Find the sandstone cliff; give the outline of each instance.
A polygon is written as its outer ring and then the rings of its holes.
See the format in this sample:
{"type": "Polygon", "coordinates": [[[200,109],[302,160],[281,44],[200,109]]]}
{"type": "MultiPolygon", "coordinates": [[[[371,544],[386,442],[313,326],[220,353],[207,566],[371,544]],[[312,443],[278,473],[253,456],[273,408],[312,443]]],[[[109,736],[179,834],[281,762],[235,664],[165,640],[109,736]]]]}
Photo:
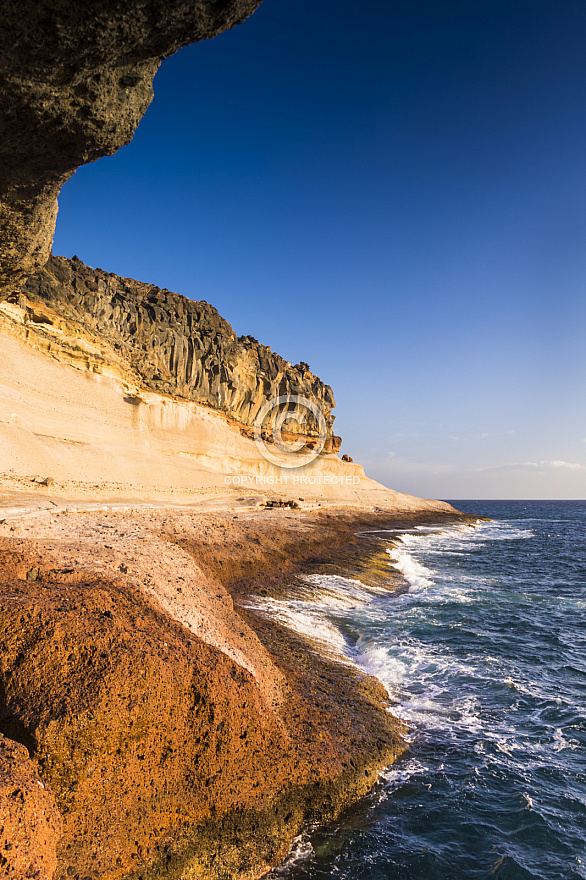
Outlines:
{"type": "Polygon", "coordinates": [[[105,342],[91,341],[41,302],[22,308],[14,303],[0,303],[0,492],[18,493],[31,508],[103,501],[186,504],[226,501],[228,505],[240,504],[243,494],[252,506],[262,504],[265,498],[304,498],[299,504],[313,506],[320,504],[351,505],[389,510],[432,511],[449,509],[449,505],[399,494],[366,477],[360,464],[343,462],[333,453],[324,453],[300,470],[284,471],[266,459],[242,426],[222,412],[190,401],[148,390],[137,391],[134,375],[128,375],[127,365],[105,342]],[[55,479],[51,486],[41,484],[46,475],[55,479]]]}
{"type": "MultiPolygon", "coordinates": [[[[145,389],[195,402],[223,412],[243,426],[251,428],[264,403],[281,396],[301,396],[315,404],[324,417],[327,427],[324,452],[336,452],[341,441],[332,434],[334,399],[331,388],[311,373],[304,362],[294,366],[251,337],[237,338],[230,325],[207,302],[194,302],[170,291],[87,267],[76,258],[72,260],[52,256],[45,267],[31,277],[21,291],[27,296],[10,298],[24,307],[29,328],[40,333],[47,329],[68,327],[70,337],[84,337],[94,344],[97,357],[118,363],[129,382],[136,385],[137,391],[145,389]],[[50,309],[44,311],[34,307],[42,303],[50,309]]],[[[291,430],[315,438],[320,431],[311,414],[301,424],[291,422],[291,430]]],[[[59,338],[53,335],[54,347],[59,338]]]]}
{"type": "Polygon", "coordinates": [[[86,0],[82,3],[59,0],[0,0],[0,298],[48,260],[57,212],[57,194],[78,166],[113,153],[131,140],[134,131],[152,99],[152,81],[161,61],[189,43],[212,37],[244,20],[259,4],[260,0],[86,0]]]}

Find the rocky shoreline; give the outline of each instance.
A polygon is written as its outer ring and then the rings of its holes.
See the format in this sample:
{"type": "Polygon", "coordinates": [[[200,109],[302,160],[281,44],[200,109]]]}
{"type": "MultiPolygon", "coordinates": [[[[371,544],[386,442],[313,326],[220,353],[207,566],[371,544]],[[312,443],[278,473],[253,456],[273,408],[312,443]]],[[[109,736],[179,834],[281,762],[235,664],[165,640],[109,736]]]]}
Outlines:
{"type": "Polygon", "coordinates": [[[245,20],[260,0],[187,0],[24,4],[1,0],[0,63],[0,374],[0,635],[0,871],[11,880],[188,880],[256,880],[284,858],[295,835],[308,823],[328,821],[371,788],[380,770],[405,750],[404,728],[388,711],[381,683],[323,653],[317,644],[255,611],[251,596],[276,596],[298,587],[300,574],[341,569],[400,590],[374,539],[358,534],[381,523],[401,525],[458,518],[449,505],[397,493],[369,479],[349,455],[337,458],[340,441],[333,433],[333,392],[302,361],[294,366],[251,337],[237,337],[212,306],[50,254],[59,192],[76,168],[127,145],[152,98],[152,79],[162,60],[193,41],[211,38],[245,20]],[[281,509],[282,461],[260,446],[274,438],[278,420],[286,442],[299,441],[310,453],[302,490],[286,496],[308,510],[281,509]],[[288,418],[260,418],[283,398],[288,418]],[[301,409],[315,415],[296,429],[301,409]]]}
{"type": "MultiPolygon", "coordinates": [[[[17,799],[10,793],[10,774],[17,764],[3,759],[0,792],[8,814],[30,825],[30,867],[42,878],[74,880],[90,878],[259,878],[285,857],[293,838],[309,823],[328,821],[371,788],[381,770],[405,750],[404,728],[387,710],[386,692],[377,680],[325,656],[306,638],[248,608],[250,595],[278,596],[292,589],[299,574],[339,571],[392,590],[404,588],[381,557],[381,546],[368,530],[434,521],[470,520],[454,512],[410,512],[328,510],[311,512],[275,509],[198,511],[138,509],[46,513],[33,518],[9,517],[0,526],[0,733],[28,748],[29,760],[20,750],[17,765],[42,785],[43,805],[20,785],[17,799]]],[[[1,839],[0,849],[7,877],[26,877],[8,840],[1,839]]]]}

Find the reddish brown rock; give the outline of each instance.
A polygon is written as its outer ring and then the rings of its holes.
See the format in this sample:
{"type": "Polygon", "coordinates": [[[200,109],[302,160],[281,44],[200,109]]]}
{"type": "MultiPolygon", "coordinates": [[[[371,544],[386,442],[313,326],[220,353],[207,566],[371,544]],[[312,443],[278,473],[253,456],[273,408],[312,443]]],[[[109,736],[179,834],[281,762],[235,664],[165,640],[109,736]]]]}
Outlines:
{"type": "MultiPolygon", "coordinates": [[[[177,622],[137,585],[135,571],[113,576],[118,533],[139,528],[137,541],[148,553],[149,534],[168,541],[169,563],[174,546],[183,566],[186,548],[200,567],[210,591],[226,596],[221,580],[232,588],[235,602],[248,593],[238,576],[274,570],[274,555],[290,561],[291,525],[270,523],[263,512],[241,527],[230,514],[199,517],[145,511],[137,520],[121,514],[78,514],[18,528],[22,537],[0,537],[0,731],[29,744],[42,782],[53,794],[63,820],[55,880],[82,880],[86,877],[219,879],[258,877],[284,858],[293,837],[308,823],[330,820],[348,803],[365,794],[377,778],[378,771],[404,749],[401,725],[385,711],[385,691],[378,682],[316,653],[304,639],[242,608],[234,618],[235,635],[261,644],[267,656],[266,671],[254,674],[177,622]],[[80,539],[77,558],[72,536],[78,522],[81,537],[93,522],[113,537],[91,543],[94,569],[87,563],[88,542],[80,539]],[[59,529],[67,533],[67,544],[58,543],[59,529]],[[225,568],[225,577],[214,580],[214,572],[225,568]],[[265,550],[259,541],[272,535],[265,550]],[[271,668],[279,672],[267,681],[271,668]]],[[[299,523],[298,556],[314,555],[326,539],[333,547],[335,532],[326,522],[299,523]]]]}
{"type": "Polygon", "coordinates": [[[51,792],[47,790],[25,746],[10,740],[0,734],[0,875],[11,880],[50,880],[57,865],[56,847],[62,831],[62,821],[51,792]]]}

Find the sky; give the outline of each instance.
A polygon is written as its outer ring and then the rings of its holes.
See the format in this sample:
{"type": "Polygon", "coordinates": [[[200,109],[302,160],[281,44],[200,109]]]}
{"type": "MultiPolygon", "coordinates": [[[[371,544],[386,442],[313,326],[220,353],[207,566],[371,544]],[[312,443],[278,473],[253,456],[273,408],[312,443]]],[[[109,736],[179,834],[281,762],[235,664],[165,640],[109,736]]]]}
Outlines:
{"type": "Polygon", "coordinates": [[[186,48],[163,63],[154,83],[155,98],[129,146],[78,171],[62,190],[53,252],[213,303],[239,334],[251,334],[293,363],[304,361],[333,388],[337,405],[335,431],[343,437],[342,450],[364,465],[368,475],[401,492],[439,498],[586,498],[586,345],[586,2],[573,0],[265,0],[251,18],[228,33],[186,48]]]}

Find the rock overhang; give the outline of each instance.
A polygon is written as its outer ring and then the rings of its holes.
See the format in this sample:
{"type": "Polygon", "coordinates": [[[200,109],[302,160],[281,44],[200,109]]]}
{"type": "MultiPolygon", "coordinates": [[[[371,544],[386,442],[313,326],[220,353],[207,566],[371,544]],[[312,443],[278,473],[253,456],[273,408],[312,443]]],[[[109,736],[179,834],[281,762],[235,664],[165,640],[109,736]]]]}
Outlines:
{"type": "Polygon", "coordinates": [[[30,0],[26,2],[0,0],[0,196],[0,299],[4,298],[49,258],[56,218],[58,192],[79,166],[115,152],[129,141],[152,99],[152,80],[162,60],[190,43],[216,36],[246,19],[260,5],[260,0],[100,0],[72,3],[65,0],[30,0]]]}

